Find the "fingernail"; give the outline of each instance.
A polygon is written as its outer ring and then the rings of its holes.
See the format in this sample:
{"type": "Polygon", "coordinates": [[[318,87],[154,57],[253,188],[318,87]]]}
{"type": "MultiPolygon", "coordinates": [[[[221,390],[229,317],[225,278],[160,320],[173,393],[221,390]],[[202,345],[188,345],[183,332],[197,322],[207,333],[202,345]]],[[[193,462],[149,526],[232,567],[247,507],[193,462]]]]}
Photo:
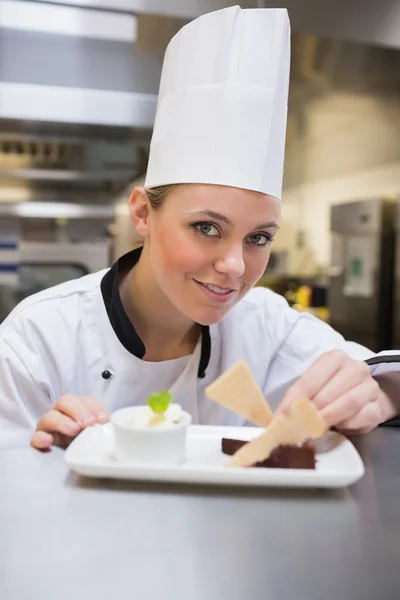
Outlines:
{"type": "Polygon", "coordinates": [[[98,421],[100,421],[107,422],[109,419],[109,414],[105,411],[101,411],[97,413],[97,417],[98,421]]]}

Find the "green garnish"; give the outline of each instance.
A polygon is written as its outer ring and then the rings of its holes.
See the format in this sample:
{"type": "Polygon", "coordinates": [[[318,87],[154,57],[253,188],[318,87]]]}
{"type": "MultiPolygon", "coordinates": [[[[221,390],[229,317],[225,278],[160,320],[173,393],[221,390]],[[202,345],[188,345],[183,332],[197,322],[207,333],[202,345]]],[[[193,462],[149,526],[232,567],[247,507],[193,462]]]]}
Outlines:
{"type": "Polygon", "coordinates": [[[167,409],[173,400],[172,395],[167,391],[163,391],[158,393],[154,393],[148,398],[147,403],[153,411],[157,414],[163,414],[167,409]]]}

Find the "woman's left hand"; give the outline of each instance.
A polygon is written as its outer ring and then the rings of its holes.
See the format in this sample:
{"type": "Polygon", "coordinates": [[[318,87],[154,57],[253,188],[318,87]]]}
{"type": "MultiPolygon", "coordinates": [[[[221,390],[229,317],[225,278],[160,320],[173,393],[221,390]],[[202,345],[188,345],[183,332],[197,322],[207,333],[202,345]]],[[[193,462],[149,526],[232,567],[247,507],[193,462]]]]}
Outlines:
{"type": "Polygon", "coordinates": [[[335,426],[338,430],[354,433],[367,433],[383,422],[395,416],[396,411],[390,399],[371,375],[368,365],[362,361],[351,359],[347,354],[340,350],[334,350],[320,356],[303,375],[288,390],[282,402],[278,408],[277,413],[284,413],[293,402],[304,396],[312,401],[329,427],[335,426]]]}

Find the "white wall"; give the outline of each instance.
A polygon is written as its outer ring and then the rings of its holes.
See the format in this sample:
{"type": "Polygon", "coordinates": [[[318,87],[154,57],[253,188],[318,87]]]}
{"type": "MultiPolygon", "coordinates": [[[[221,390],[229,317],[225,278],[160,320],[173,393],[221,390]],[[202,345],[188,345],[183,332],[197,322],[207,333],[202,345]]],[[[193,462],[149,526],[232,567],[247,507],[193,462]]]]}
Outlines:
{"type": "MultiPolygon", "coordinates": [[[[292,223],[296,228],[304,231],[308,250],[314,254],[317,263],[325,267],[330,263],[329,207],[333,204],[379,196],[400,197],[400,100],[386,99],[364,94],[337,93],[328,95],[312,104],[307,111],[306,132],[302,140],[291,140],[287,150],[287,174],[283,198],[283,209],[284,223],[292,223]],[[296,163],[299,159],[301,168],[296,170],[296,163]]],[[[292,247],[292,240],[287,238],[279,242],[292,247]]]]}

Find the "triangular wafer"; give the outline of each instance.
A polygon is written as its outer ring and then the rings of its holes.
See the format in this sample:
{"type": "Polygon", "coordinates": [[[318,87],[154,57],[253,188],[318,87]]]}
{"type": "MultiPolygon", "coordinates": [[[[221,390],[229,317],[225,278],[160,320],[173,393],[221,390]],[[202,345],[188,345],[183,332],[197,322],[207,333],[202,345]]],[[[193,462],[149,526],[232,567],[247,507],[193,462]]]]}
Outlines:
{"type": "Polygon", "coordinates": [[[320,415],[320,413],[312,402],[306,398],[302,398],[291,405],[290,416],[294,418],[298,422],[307,429],[310,439],[316,439],[323,436],[328,431],[328,427],[326,423],[320,415]]]}
{"type": "Polygon", "coordinates": [[[275,448],[283,444],[300,444],[309,438],[308,432],[297,421],[290,417],[281,415],[274,418],[264,433],[252,441],[240,448],[232,457],[227,466],[248,466],[267,459],[275,448]]]}
{"type": "Polygon", "coordinates": [[[236,452],[228,463],[228,466],[245,467],[267,459],[275,448],[284,444],[301,444],[311,439],[315,439],[325,434],[328,428],[315,407],[308,399],[303,398],[292,405],[289,416],[281,415],[274,417],[265,432],[254,440],[243,446],[236,452]]]}
{"type": "Polygon", "coordinates": [[[224,373],[216,380],[205,389],[205,396],[239,414],[252,423],[265,428],[272,420],[273,414],[251,372],[244,360],[240,360],[230,369],[224,373]]]}

